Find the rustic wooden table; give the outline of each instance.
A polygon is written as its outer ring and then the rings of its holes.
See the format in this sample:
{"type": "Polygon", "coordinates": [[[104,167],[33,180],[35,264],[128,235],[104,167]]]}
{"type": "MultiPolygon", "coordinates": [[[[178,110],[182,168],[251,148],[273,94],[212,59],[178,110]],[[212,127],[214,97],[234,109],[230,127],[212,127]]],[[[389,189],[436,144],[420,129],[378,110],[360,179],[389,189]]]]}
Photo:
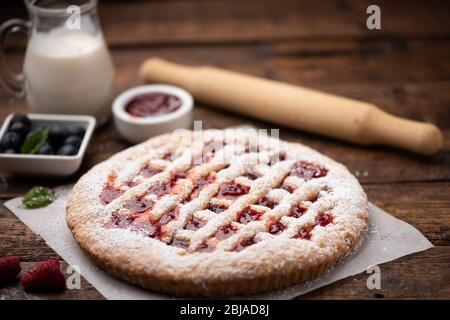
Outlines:
{"type": "MultiPolygon", "coordinates": [[[[450,299],[450,21],[448,17],[450,5],[449,1],[378,1],[382,14],[382,31],[371,31],[366,28],[366,9],[370,2],[341,0],[331,1],[241,1],[231,4],[228,0],[206,1],[102,1],[99,9],[103,28],[115,62],[118,92],[141,83],[136,73],[140,64],[148,56],[158,56],[186,64],[210,64],[268,78],[306,86],[374,103],[393,114],[437,124],[444,132],[444,150],[432,157],[423,157],[385,147],[366,148],[281,127],[281,137],[291,141],[300,141],[343,163],[358,177],[371,201],[388,212],[418,228],[435,246],[428,251],[412,255],[381,265],[382,290],[368,290],[366,286],[367,274],[362,274],[342,280],[303,296],[304,299],[320,299],[425,298],[450,299]]],[[[79,175],[67,179],[42,179],[13,177],[6,174],[0,175],[0,196],[3,201],[22,194],[35,184],[53,186],[77,181],[78,176],[97,163],[128,146],[109,123],[95,133],[79,175]]],[[[25,269],[37,262],[59,256],[38,236],[33,233],[2,205],[0,205],[0,256],[16,254],[21,260],[25,269]]],[[[104,298],[84,279],[81,290],[68,290],[64,293],[53,295],[25,294],[17,283],[0,290],[0,299],[26,299],[41,298],[64,299],[100,299],[104,298]]],[[[211,109],[196,103],[195,118],[203,120],[204,126],[220,128],[246,123],[269,129],[275,125],[211,109]]],[[[24,101],[11,98],[3,89],[0,93],[0,120],[12,112],[27,111],[24,101]]],[[[11,49],[7,58],[13,68],[18,69],[23,59],[22,41],[11,38],[11,49]]],[[[2,4],[0,21],[26,15],[23,8],[2,4]]]]}

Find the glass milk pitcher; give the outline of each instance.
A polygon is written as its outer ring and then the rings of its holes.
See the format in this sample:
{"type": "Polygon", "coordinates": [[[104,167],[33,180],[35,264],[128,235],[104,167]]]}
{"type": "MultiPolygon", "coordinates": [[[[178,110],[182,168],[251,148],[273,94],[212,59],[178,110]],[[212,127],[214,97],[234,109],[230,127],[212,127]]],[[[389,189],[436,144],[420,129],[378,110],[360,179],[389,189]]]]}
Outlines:
{"type": "Polygon", "coordinates": [[[97,13],[97,0],[74,1],[24,0],[30,16],[30,21],[14,19],[5,22],[0,28],[0,52],[1,50],[0,78],[5,87],[18,96],[25,97],[28,104],[33,112],[44,113],[69,114],[86,114],[94,116],[99,124],[104,123],[109,118],[114,91],[114,70],[111,58],[103,37],[97,13]],[[22,74],[13,74],[9,72],[4,60],[4,50],[6,38],[10,33],[20,32],[28,34],[28,41],[22,74]]]}

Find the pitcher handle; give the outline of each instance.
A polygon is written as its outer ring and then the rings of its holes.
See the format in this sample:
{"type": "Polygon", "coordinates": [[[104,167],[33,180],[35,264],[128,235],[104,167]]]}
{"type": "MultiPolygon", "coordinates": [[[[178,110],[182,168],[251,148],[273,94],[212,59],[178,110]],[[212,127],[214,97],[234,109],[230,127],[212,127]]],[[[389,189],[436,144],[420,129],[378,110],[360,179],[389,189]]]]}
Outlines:
{"type": "Polygon", "coordinates": [[[3,23],[0,27],[0,81],[8,91],[19,97],[23,97],[25,94],[24,85],[24,77],[23,73],[15,74],[11,72],[8,68],[6,63],[5,50],[5,46],[7,37],[11,34],[16,33],[23,33],[28,34],[29,28],[29,24],[27,21],[20,19],[12,19],[3,23]]]}

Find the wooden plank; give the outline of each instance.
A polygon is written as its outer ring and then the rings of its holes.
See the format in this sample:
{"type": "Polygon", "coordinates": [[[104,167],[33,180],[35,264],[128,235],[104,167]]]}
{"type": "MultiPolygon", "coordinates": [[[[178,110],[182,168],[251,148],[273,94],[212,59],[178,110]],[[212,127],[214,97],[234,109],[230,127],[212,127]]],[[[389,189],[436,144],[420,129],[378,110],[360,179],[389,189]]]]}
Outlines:
{"type": "Polygon", "coordinates": [[[367,285],[367,280],[370,274],[364,273],[342,280],[325,287],[319,289],[298,298],[301,299],[408,299],[443,299],[447,300],[450,295],[450,247],[438,247],[432,248],[424,252],[413,254],[379,266],[381,271],[381,289],[368,290],[367,285]]]}
{"type": "Polygon", "coordinates": [[[370,201],[397,218],[411,224],[424,234],[434,245],[443,245],[450,246],[450,195],[448,182],[440,182],[438,183],[403,183],[368,185],[363,185],[370,201]]]}
{"type": "MultiPolygon", "coordinates": [[[[157,56],[181,63],[195,65],[213,65],[290,83],[321,88],[321,87],[357,84],[389,83],[393,92],[399,100],[404,98],[406,89],[396,87],[405,84],[420,82],[442,82],[443,89],[448,88],[450,79],[450,42],[443,40],[430,41],[422,40],[402,40],[370,41],[345,40],[341,41],[316,41],[307,43],[291,41],[279,43],[255,44],[234,46],[230,45],[170,47],[120,49],[112,51],[116,68],[119,87],[139,82],[137,72],[141,63],[148,57],[157,56]]],[[[6,59],[11,69],[20,70],[24,56],[14,53],[7,55],[6,59]]],[[[360,94],[355,98],[362,98],[365,90],[360,90],[360,94]]],[[[403,104],[411,102],[402,100],[403,104]]],[[[3,88],[0,94],[5,95],[3,88]]]]}
{"type": "MultiPolygon", "coordinates": [[[[366,8],[373,3],[368,0],[358,1],[341,0],[312,2],[307,0],[262,1],[258,0],[234,2],[231,6],[229,1],[222,1],[138,2],[125,6],[118,3],[105,3],[100,9],[101,20],[105,27],[106,38],[115,44],[139,44],[194,43],[255,42],[294,38],[341,37],[374,37],[381,36],[381,32],[369,32],[366,27],[366,8]],[[117,23],[118,19],[128,27],[124,29],[117,23]]],[[[381,7],[383,18],[383,34],[400,36],[433,35],[449,35],[450,25],[446,13],[450,7],[447,1],[435,1],[432,6],[426,1],[380,1],[376,3],[381,7]]]]}
{"type": "Polygon", "coordinates": [[[308,43],[292,42],[242,45],[238,46],[224,45],[147,48],[114,50],[114,58],[116,66],[120,71],[136,77],[139,65],[147,58],[153,56],[162,57],[176,62],[195,65],[213,65],[272,79],[280,80],[295,84],[314,85],[330,85],[354,83],[384,83],[448,81],[450,68],[450,45],[448,41],[421,41],[416,40],[404,41],[401,46],[395,41],[349,41],[317,41],[308,43]]]}
{"type": "MultiPolygon", "coordinates": [[[[441,125],[449,124],[448,102],[450,98],[450,41],[441,41],[431,44],[426,41],[408,41],[404,43],[406,53],[401,51],[390,41],[363,42],[347,41],[331,43],[320,41],[314,43],[304,44],[291,42],[274,44],[234,46],[191,46],[180,48],[168,47],[156,49],[136,49],[114,50],[113,55],[116,67],[117,89],[121,90],[140,83],[137,72],[141,63],[150,56],[158,56],[182,63],[196,65],[206,64],[218,66],[246,73],[309,87],[375,103],[390,112],[418,119],[435,122],[441,125]],[[375,56],[370,56],[366,52],[371,52],[375,56]],[[426,118],[427,114],[434,115],[426,118]]],[[[19,70],[22,58],[16,54],[6,57],[12,69],[19,70]]],[[[7,99],[0,103],[5,106],[18,107],[7,99]]],[[[0,97],[11,97],[5,90],[1,88],[0,97]]],[[[7,110],[1,109],[2,114],[7,110]]]]}
{"type": "MultiPolygon", "coordinates": [[[[147,45],[203,43],[237,43],[271,41],[290,39],[331,38],[346,38],[350,37],[365,38],[392,37],[421,37],[425,36],[448,37],[450,33],[450,22],[447,16],[450,8],[449,2],[444,0],[427,1],[423,0],[410,1],[406,0],[388,1],[377,1],[382,13],[382,30],[369,31],[366,26],[366,8],[374,2],[367,0],[356,1],[346,0],[311,1],[307,0],[250,0],[235,2],[231,5],[228,0],[202,1],[128,1],[126,5],[119,1],[101,1],[99,11],[105,35],[111,45],[115,46],[134,45],[147,45]]],[[[26,17],[27,15],[22,3],[8,4],[0,13],[0,22],[15,17],[26,17]]],[[[15,40],[11,44],[15,46],[24,45],[15,40]]]]}
{"type": "MultiPolygon", "coordinates": [[[[408,48],[407,55],[397,52],[390,42],[362,43],[350,41],[338,44],[337,48],[323,42],[305,45],[292,43],[240,46],[191,47],[129,50],[114,50],[113,55],[115,60],[117,85],[118,91],[140,83],[137,73],[139,66],[147,57],[158,56],[182,63],[195,65],[204,64],[214,65],[246,73],[305,86],[362,100],[373,102],[389,112],[414,119],[433,122],[443,127],[450,126],[450,114],[447,109],[450,99],[450,42],[442,41],[429,48],[429,43],[425,41],[410,41],[405,44],[408,48]],[[363,56],[365,51],[382,52],[381,56],[373,57],[363,56]]],[[[21,107],[20,101],[14,101],[5,90],[0,89],[1,118],[13,108],[21,107]]],[[[6,58],[13,69],[20,70],[21,56],[11,55],[6,58]]]]}

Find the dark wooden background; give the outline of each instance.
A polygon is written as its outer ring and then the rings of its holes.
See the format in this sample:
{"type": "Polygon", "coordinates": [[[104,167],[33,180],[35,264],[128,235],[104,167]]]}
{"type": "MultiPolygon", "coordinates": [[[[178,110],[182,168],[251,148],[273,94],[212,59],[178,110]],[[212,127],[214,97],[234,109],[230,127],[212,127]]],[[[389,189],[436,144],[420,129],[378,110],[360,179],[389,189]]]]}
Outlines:
{"type": "MultiPolygon", "coordinates": [[[[396,115],[437,124],[444,132],[444,150],[432,157],[424,157],[385,147],[366,148],[281,127],[281,137],[291,141],[300,141],[345,164],[360,180],[371,201],[388,212],[418,228],[436,247],[427,251],[409,256],[381,265],[382,290],[368,290],[366,286],[367,274],[357,275],[302,296],[306,299],[385,299],[450,298],[450,47],[450,1],[377,1],[382,13],[382,31],[371,31],[366,28],[366,9],[373,1],[334,0],[330,1],[268,1],[199,1],[101,1],[99,12],[104,32],[115,62],[118,92],[141,83],[136,74],[140,63],[147,57],[158,56],[186,64],[209,64],[264,77],[301,85],[371,102],[396,115]]],[[[59,257],[39,236],[34,234],[0,204],[0,255],[18,255],[25,269],[42,260],[59,257]]],[[[129,145],[117,135],[112,125],[108,124],[96,132],[90,145],[80,173],[129,145]]],[[[0,197],[2,201],[21,195],[36,183],[52,186],[76,181],[78,175],[64,179],[19,178],[0,174],[0,197]]],[[[237,115],[213,110],[196,103],[195,118],[203,120],[204,126],[221,128],[244,123],[270,129],[273,125],[237,115]]],[[[62,294],[53,295],[25,294],[17,283],[0,290],[0,298],[102,299],[101,295],[84,280],[81,290],[68,290],[62,294]]],[[[24,101],[10,98],[6,91],[0,90],[0,121],[10,112],[27,111],[24,101]]],[[[16,37],[9,40],[8,62],[13,70],[19,70],[23,57],[23,39],[16,37]]],[[[0,21],[15,17],[25,17],[26,13],[19,1],[1,3],[0,21]]]]}

